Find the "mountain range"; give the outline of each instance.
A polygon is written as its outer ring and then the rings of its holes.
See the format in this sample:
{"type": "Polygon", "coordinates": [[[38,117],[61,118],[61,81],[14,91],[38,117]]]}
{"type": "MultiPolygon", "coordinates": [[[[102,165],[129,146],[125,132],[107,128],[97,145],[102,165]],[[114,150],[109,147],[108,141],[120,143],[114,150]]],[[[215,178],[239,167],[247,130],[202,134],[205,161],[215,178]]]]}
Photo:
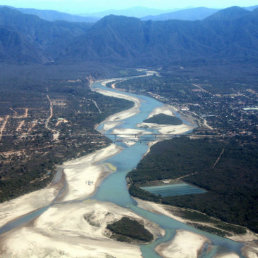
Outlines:
{"type": "Polygon", "coordinates": [[[202,20],[215,13],[219,10],[218,9],[214,9],[202,7],[198,7],[200,8],[193,8],[180,10],[171,12],[165,13],[159,15],[153,16],[147,16],[142,18],[142,20],[164,21],[169,20],[173,20],[171,19],[178,20],[187,20],[191,21],[198,20],[202,20]]]}
{"type": "Polygon", "coordinates": [[[57,11],[51,10],[41,10],[29,8],[18,8],[19,11],[25,14],[32,14],[37,16],[42,19],[49,21],[61,21],[76,22],[80,22],[93,23],[100,19],[99,17],[76,15],[74,15],[57,11]]]}
{"type": "Polygon", "coordinates": [[[33,15],[24,14],[17,10],[3,6],[0,10],[0,60],[5,61],[21,63],[28,62],[36,62],[43,63],[53,61],[58,55],[61,49],[65,47],[73,41],[73,39],[85,33],[89,29],[90,25],[85,23],[75,23],[63,21],[59,21],[51,22],[41,19],[37,16],[33,15]]]}
{"type": "MultiPolygon", "coordinates": [[[[100,12],[96,12],[85,14],[71,14],[58,11],[50,10],[42,10],[30,8],[16,8],[8,6],[0,6],[1,7],[7,7],[15,9],[25,14],[30,14],[35,15],[42,19],[49,21],[57,21],[80,22],[94,23],[104,17],[110,15],[125,16],[139,18],[143,20],[163,21],[168,20],[176,19],[177,20],[187,20],[191,21],[198,20],[202,20],[220,10],[203,7],[192,8],[167,10],[162,10],[154,9],[143,7],[134,7],[126,9],[116,10],[108,10],[100,12]]],[[[249,11],[252,11],[258,7],[258,6],[251,6],[243,8],[249,11]]]]}
{"type": "Polygon", "coordinates": [[[200,21],[182,21],[178,20],[160,21],[145,21],[135,18],[111,15],[103,18],[94,24],[59,21],[50,22],[33,15],[25,14],[11,8],[4,7],[0,9],[0,62],[24,63],[33,62],[37,63],[62,62],[83,62],[92,61],[121,64],[140,65],[158,65],[166,63],[205,62],[257,62],[258,58],[258,8],[251,11],[238,7],[234,7],[221,10],[200,21]]]}
{"type": "Polygon", "coordinates": [[[162,10],[144,7],[140,7],[140,6],[138,7],[133,7],[125,9],[117,10],[108,10],[100,12],[91,13],[85,14],[82,15],[85,16],[90,16],[95,17],[102,18],[105,16],[111,15],[126,16],[130,17],[141,18],[150,15],[159,15],[167,12],[166,10],[162,10]]]}

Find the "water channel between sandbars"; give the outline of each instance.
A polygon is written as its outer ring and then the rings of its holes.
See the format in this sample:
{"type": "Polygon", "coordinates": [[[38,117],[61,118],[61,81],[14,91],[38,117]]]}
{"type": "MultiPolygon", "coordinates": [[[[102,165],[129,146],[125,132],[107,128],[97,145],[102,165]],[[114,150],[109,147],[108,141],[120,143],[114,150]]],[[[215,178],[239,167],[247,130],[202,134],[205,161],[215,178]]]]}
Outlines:
{"type": "MultiPolygon", "coordinates": [[[[145,141],[138,140],[134,146],[127,146],[124,144],[117,141],[116,144],[121,145],[124,149],[120,153],[105,161],[106,162],[110,163],[117,168],[117,172],[111,175],[102,182],[96,193],[92,198],[101,201],[112,202],[123,207],[129,208],[137,214],[156,223],[161,227],[166,230],[166,235],[150,244],[141,246],[142,256],[148,258],[153,258],[160,257],[154,250],[156,246],[172,239],[175,235],[177,230],[184,230],[193,232],[207,237],[212,242],[212,247],[209,251],[205,249],[199,257],[206,258],[210,258],[221,253],[236,253],[242,258],[241,249],[244,246],[240,243],[202,231],[163,215],[159,215],[145,210],[138,207],[136,202],[131,197],[128,192],[126,178],[127,173],[134,169],[148,150],[148,141],[144,140],[145,141]]],[[[156,108],[163,106],[164,104],[152,98],[145,96],[137,95],[125,92],[121,92],[123,94],[140,99],[140,112],[133,116],[124,120],[118,127],[123,129],[127,128],[134,129],[138,129],[137,125],[147,118],[150,113],[156,108]]],[[[95,83],[92,88],[121,93],[120,91],[104,87],[101,83],[95,83]]],[[[104,132],[112,141],[115,138],[109,135],[113,129],[104,132]]],[[[98,128],[99,130],[103,132],[103,123],[101,123],[98,128]]],[[[176,112],[177,117],[181,118],[180,114],[176,112]]],[[[154,139],[150,137],[149,141],[153,141],[154,139]]],[[[184,122],[189,123],[182,119],[184,122]]]]}

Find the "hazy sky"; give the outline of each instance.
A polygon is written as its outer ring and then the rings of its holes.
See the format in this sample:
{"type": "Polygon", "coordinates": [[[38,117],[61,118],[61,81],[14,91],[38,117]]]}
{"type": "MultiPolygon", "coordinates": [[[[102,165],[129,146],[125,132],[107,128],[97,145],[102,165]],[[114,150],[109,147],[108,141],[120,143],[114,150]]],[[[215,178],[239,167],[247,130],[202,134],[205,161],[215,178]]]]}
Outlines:
{"type": "Polygon", "coordinates": [[[105,10],[130,8],[131,7],[140,6],[158,9],[170,9],[190,7],[198,7],[203,6],[220,8],[232,6],[249,6],[258,5],[258,0],[0,0],[0,5],[8,5],[18,7],[30,8],[47,9],[51,9],[73,13],[86,13],[105,10]]]}

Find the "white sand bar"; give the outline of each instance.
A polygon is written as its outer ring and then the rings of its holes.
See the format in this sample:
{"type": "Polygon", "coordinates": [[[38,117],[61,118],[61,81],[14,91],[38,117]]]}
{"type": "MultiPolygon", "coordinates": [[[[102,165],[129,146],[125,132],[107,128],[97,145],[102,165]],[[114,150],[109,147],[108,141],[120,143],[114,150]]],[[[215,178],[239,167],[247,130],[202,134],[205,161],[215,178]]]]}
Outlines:
{"type": "Polygon", "coordinates": [[[152,123],[141,123],[137,125],[140,128],[151,128],[157,130],[161,135],[164,134],[169,134],[173,135],[182,134],[187,132],[193,129],[194,128],[190,126],[185,124],[177,125],[163,125],[152,123]]]}
{"type": "Polygon", "coordinates": [[[125,258],[128,257],[141,257],[141,252],[139,246],[115,241],[108,237],[110,233],[106,228],[107,224],[111,223],[120,219],[124,216],[128,216],[142,222],[156,237],[165,233],[155,224],[143,219],[129,210],[111,203],[106,203],[88,200],[83,202],[75,203],[64,203],[53,206],[38,218],[34,223],[33,227],[29,227],[18,229],[10,233],[8,238],[1,238],[1,248],[0,252],[6,257],[105,257],[109,256],[125,258]]]}
{"type": "Polygon", "coordinates": [[[0,204],[0,227],[13,220],[19,217],[38,209],[44,207],[48,205],[53,201],[56,196],[58,192],[58,190],[54,187],[50,188],[47,188],[40,190],[21,196],[10,201],[6,201],[6,202],[0,204]]]}
{"type": "Polygon", "coordinates": [[[221,254],[214,257],[216,258],[239,258],[239,255],[238,255],[234,253],[224,253],[226,254],[221,254]]]}
{"type": "Polygon", "coordinates": [[[243,255],[248,258],[258,258],[258,249],[257,242],[255,241],[248,243],[242,250],[243,255]]]}
{"type": "Polygon", "coordinates": [[[139,112],[140,102],[140,101],[138,98],[120,93],[115,92],[111,92],[107,90],[97,89],[95,91],[107,96],[114,97],[131,101],[134,103],[134,106],[131,108],[127,110],[112,115],[102,122],[102,124],[106,124],[108,122],[118,122],[126,119],[132,116],[133,116],[139,112]]]}
{"type": "Polygon", "coordinates": [[[113,144],[109,146],[84,157],[80,158],[64,163],[64,171],[68,185],[68,190],[64,198],[64,201],[84,199],[94,192],[99,183],[99,179],[104,176],[109,174],[109,173],[113,172],[109,167],[104,164],[97,164],[97,163],[114,155],[120,152],[121,148],[113,144]]]}
{"type": "Polygon", "coordinates": [[[131,146],[133,145],[139,140],[140,136],[151,134],[150,132],[143,130],[138,129],[122,128],[118,128],[120,129],[115,129],[111,132],[116,135],[118,139],[122,139],[123,142],[128,145],[131,146]]]}
{"type": "Polygon", "coordinates": [[[177,111],[176,108],[173,107],[169,105],[165,105],[161,107],[159,107],[157,108],[152,111],[148,117],[149,118],[150,118],[157,115],[162,114],[164,114],[170,116],[174,116],[174,111],[177,111]]]}
{"type": "Polygon", "coordinates": [[[178,230],[174,239],[168,243],[162,244],[157,247],[156,250],[162,257],[167,258],[197,258],[199,253],[201,250],[204,244],[209,241],[208,239],[195,233],[181,230],[178,230]]]}
{"type": "Polygon", "coordinates": [[[159,214],[161,214],[176,220],[182,222],[182,223],[186,223],[186,220],[173,214],[174,213],[170,212],[166,209],[167,205],[161,204],[156,203],[139,199],[137,198],[133,198],[136,200],[137,204],[137,206],[141,208],[149,211],[152,212],[159,214]]]}

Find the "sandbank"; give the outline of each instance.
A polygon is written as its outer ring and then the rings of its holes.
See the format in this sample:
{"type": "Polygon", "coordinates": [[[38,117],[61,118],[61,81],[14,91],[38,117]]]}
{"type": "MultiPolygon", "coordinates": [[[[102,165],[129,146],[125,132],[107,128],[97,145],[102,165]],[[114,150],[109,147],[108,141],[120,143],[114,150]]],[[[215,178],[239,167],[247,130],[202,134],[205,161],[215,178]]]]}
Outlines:
{"type": "Polygon", "coordinates": [[[65,177],[63,171],[57,171],[56,175],[50,184],[46,187],[40,190],[35,191],[21,196],[16,198],[9,201],[4,202],[0,204],[0,227],[1,227],[10,222],[24,215],[49,205],[55,200],[58,195],[60,191],[64,187],[65,177]]]}
{"type": "Polygon", "coordinates": [[[98,178],[103,178],[104,174],[106,176],[112,172],[109,166],[105,166],[105,164],[97,164],[97,163],[110,157],[120,152],[122,149],[114,144],[111,145],[103,149],[97,151],[84,157],[83,157],[63,163],[63,167],[67,182],[67,192],[64,197],[63,201],[80,200],[84,199],[93,193],[96,189],[100,182],[98,178]]]}
{"type": "Polygon", "coordinates": [[[161,107],[159,107],[157,108],[152,111],[148,117],[149,118],[150,118],[157,115],[162,114],[164,114],[170,116],[174,116],[174,111],[177,111],[176,108],[173,107],[169,105],[165,105],[161,107]]]}
{"type": "Polygon", "coordinates": [[[1,242],[1,254],[5,257],[73,257],[105,257],[109,256],[120,257],[141,257],[141,252],[139,246],[132,244],[115,241],[109,238],[110,233],[106,228],[107,224],[111,223],[120,219],[124,216],[130,217],[142,222],[147,229],[150,230],[155,237],[164,235],[164,231],[160,229],[157,225],[142,218],[131,211],[111,203],[100,202],[89,200],[87,201],[72,203],[63,203],[52,206],[37,219],[34,222],[33,227],[29,227],[21,228],[9,233],[8,237],[2,237],[1,242]]]}
{"type": "Polygon", "coordinates": [[[110,116],[100,124],[104,124],[107,122],[115,122],[119,121],[124,120],[132,116],[133,116],[139,112],[140,102],[142,102],[138,98],[120,93],[115,92],[111,92],[107,90],[97,89],[95,89],[95,91],[107,96],[114,97],[131,101],[134,103],[134,106],[131,108],[127,110],[123,111],[120,112],[110,116]]]}
{"type": "Polygon", "coordinates": [[[144,130],[137,129],[123,128],[117,128],[112,131],[113,134],[116,134],[118,139],[120,139],[126,144],[130,146],[134,145],[137,141],[139,141],[140,136],[151,134],[152,133],[144,130]]]}
{"type": "Polygon", "coordinates": [[[7,223],[19,217],[29,213],[33,211],[44,207],[50,204],[55,198],[59,191],[56,188],[52,187],[50,188],[46,188],[33,192],[24,195],[9,201],[4,202],[0,204],[0,227],[1,227],[7,223]]]}
{"type": "Polygon", "coordinates": [[[257,258],[258,256],[258,247],[257,242],[251,242],[247,244],[242,250],[243,255],[248,258],[257,258]]]}
{"type": "MultiPolygon", "coordinates": [[[[228,238],[235,241],[242,242],[246,242],[257,241],[258,239],[258,234],[257,234],[253,232],[248,229],[245,230],[248,231],[244,234],[229,236],[228,238]]],[[[257,248],[258,250],[258,247],[257,248]]]]}
{"type": "Polygon", "coordinates": [[[215,258],[239,258],[239,255],[238,255],[234,253],[226,253],[224,254],[216,255],[215,258]]]}
{"type": "Polygon", "coordinates": [[[177,125],[163,125],[152,123],[141,123],[137,125],[140,128],[149,128],[157,130],[161,135],[162,137],[162,133],[164,135],[172,134],[170,135],[177,135],[186,133],[191,130],[193,129],[193,127],[185,124],[177,125]]]}
{"type": "Polygon", "coordinates": [[[182,223],[186,223],[188,221],[180,217],[175,215],[166,209],[167,205],[155,203],[150,201],[147,201],[136,198],[133,198],[136,200],[137,204],[137,206],[141,208],[149,211],[152,212],[159,214],[161,214],[176,220],[182,222],[182,223]]]}
{"type": "Polygon", "coordinates": [[[168,257],[179,258],[189,258],[189,257],[193,258],[197,258],[199,253],[203,247],[205,243],[210,243],[209,239],[206,238],[200,235],[196,234],[195,233],[182,230],[178,230],[175,236],[170,242],[162,244],[158,246],[157,246],[155,250],[164,258],[168,257]]]}

